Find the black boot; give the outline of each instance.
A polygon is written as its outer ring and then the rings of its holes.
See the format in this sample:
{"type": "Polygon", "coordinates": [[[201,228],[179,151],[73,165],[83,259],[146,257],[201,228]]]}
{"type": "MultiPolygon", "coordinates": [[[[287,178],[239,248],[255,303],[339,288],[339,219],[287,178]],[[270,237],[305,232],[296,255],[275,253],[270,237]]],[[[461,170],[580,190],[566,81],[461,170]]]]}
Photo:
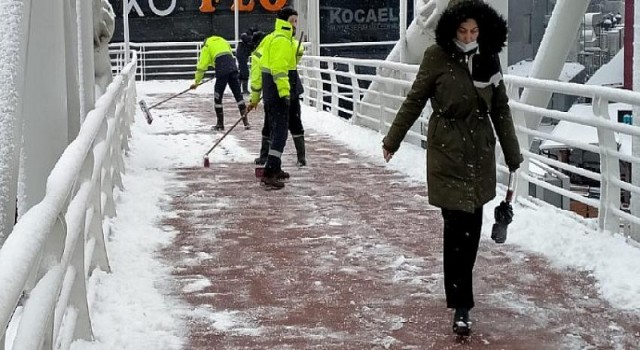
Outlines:
{"type": "Polygon", "coordinates": [[[280,189],[284,188],[285,184],[282,180],[278,178],[279,172],[273,172],[266,169],[265,170],[264,175],[261,180],[261,183],[269,190],[280,189]]]}
{"type": "Polygon", "coordinates": [[[270,146],[270,142],[268,138],[263,137],[260,151],[259,156],[258,158],[255,158],[254,163],[257,165],[263,165],[266,163],[270,146]]]}
{"type": "Polygon", "coordinates": [[[288,180],[290,178],[290,174],[289,173],[282,170],[275,176],[280,180],[288,180]]]}
{"type": "Polygon", "coordinates": [[[294,144],[296,149],[297,157],[297,163],[296,163],[298,167],[302,167],[306,166],[306,160],[305,143],[304,136],[298,136],[293,138],[294,144]]]}
{"type": "Polygon", "coordinates": [[[453,330],[457,335],[464,336],[468,336],[471,331],[471,323],[469,320],[469,308],[456,308],[454,313],[453,326],[453,330]]]}
{"type": "Polygon", "coordinates": [[[214,128],[214,130],[224,130],[224,116],[222,108],[215,108],[216,116],[217,118],[217,122],[214,128]]]}

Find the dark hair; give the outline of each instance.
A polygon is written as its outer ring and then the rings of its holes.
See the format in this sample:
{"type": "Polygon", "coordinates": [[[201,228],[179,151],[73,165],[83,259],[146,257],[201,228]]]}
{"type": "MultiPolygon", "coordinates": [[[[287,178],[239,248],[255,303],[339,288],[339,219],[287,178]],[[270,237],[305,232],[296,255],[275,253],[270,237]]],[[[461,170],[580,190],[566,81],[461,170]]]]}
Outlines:
{"type": "Polygon", "coordinates": [[[298,12],[292,8],[288,7],[286,7],[282,9],[277,13],[277,18],[283,20],[287,21],[290,18],[288,17],[294,16],[292,15],[298,16],[298,12]]]}
{"type": "Polygon", "coordinates": [[[504,46],[507,38],[508,29],[506,21],[493,7],[481,0],[467,0],[454,3],[447,8],[442,14],[435,29],[436,41],[440,46],[449,50],[454,50],[454,45],[453,40],[456,36],[457,30],[461,23],[469,19],[474,19],[477,23],[480,31],[477,41],[481,52],[494,53],[499,53],[504,46]]]}

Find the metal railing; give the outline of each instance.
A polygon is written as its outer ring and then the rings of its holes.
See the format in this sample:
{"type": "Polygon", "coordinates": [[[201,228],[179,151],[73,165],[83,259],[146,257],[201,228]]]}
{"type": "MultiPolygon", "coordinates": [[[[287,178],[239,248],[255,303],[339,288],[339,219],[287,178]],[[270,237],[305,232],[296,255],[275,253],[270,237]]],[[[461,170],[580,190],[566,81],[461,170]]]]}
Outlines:
{"type": "MultiPolygon", "coordinates": [[[[196,67],[199,55],[203,42],[163,42],[161,43],[130,43],[130,48],[137,51],[139,64],[136,71],[136,79],[142,81],[158,79],[189,79],[193,78],[196,71],[196,67]]],[[[111,43],[109,45],[112,68],[112,72],[116,74],[121,71],[125,64],[124,55],[124,43],[111,43]]],[[[230,43],[235,50],[236,42],[232,41],[230,43]]]]}
{"type": "Polygon", "coordinates": [[[96,268],[109,271],[102,221],[115,215],[114,187],[122,188],[121,174],[124,170],[123,154],[127,147],[136,104],[135,75],[137,60],[134,51],[131,62],[123,68],[96,103],[94,109],[88,113],[76,139],[66,148],[49,175],[43,200],[23,214],[0,250],[0,350],[7,344],[13,349],[41,349],[68,348],[74,339],[93,339],[92,328],[87,302],[86,283],[91,271],[96,268]],[[8,326],[15,331],[7,335],[8,326]]]}
{"type": "MultiPolygon", "coordinates": [[[[631,213],[627,204],[622,201],[624,191],[634,196],[640,195],[640,188],[619,175],[621,162],[629,164],[631,168],[640,166],[640,158],[620,151],[617,139],[623,138],[628,140],[640,137],[640,127],[619,123],[610,119],[608,105],[613,101],[640,107],[640,93],[610,88],[506,76],[505,80],[508,90],[516,128],[525,160],[520,172],[518,188],[528,189],[530,183],[568,199],[597,209],[598,227],[603,230],[628,234],[639,241],[640,216],[636,213],[631,213]],[[520,101],[520,91],[525,88],[592,99],[593,116],[585,116],[527,105],[520,101]],[[598,154],[600,161],[600,172],[555,160],[525,148],[532,137],[542,140],[554,140],[574,149],[580,149],[598,154]],[[592,128],[597,135],[597,144],[590,144],[556,136],[552,133],[526,127],[526,120],[530,118],[538,120],[543,117],[574,123],[592,128]],[[592,198],[545,181],[539,173],[540,168],[552,177],[571,175],[591,179],[600,183],[600,198],[592,198]]],[[[336,115],[350,118],[354,124],[365,126],[386,133],[410,87],[417,71],[418,66],[378,60],[368,60],[334,57],[307,57],[300,62],[299,71],[305,87],[304,102],[320,110],[336,115]]],[[[426,135],[424,129],[431,111],[428,104],[421,116],[407,135],[407,141],[424,146],[426,135]]],[[[498,169],[504,173],[508,171],[506,167],[499,164],[498,169]]]]}
{"type": "MultiPolygon", "coordinates": [[[[627,202],[622,200],[621,192],[627,197],[640,194],[640,189],[619,173],[619,164],[628,164],[630,169],[638,163],[638,157],[618,151],[618,138],[632,139],[639,136],[640,128],[615,122],[609,119],[607,107],[611,102],[620,102],[640,107],[640,94],[609,88],[505,76],[517,130],[526,162],[521,168],[518,187],[523,188],[537,187],[531,193],[547,192],[559,196],[562,209],[578,203],[597,209],[598,227],[611,231],[630,234],[640,242],[640,214],[631,212],[627,202]],[[593,117],[583,117],[574,113],[549,110],[524,104],[520,100],[519,91],[525,88],[592,99],[593,117]],[[533,151],[526,147],[532,138],[557,141],[575,150],[582,150],[596,154],[600,161],[599,171],[583,166],[572,165],[533,151]],[[551,133],[528,128],[526,120],[548,117],[556,122],[571,122],[592,128],[599,138],[596,144],[583,143],[561,138],[551,133]],[[585,178],[597,182],[600,190],[598,199],[570,190],[579,186],[575,183],[567,184],[569,178],[574,182],[575,178],[585,178]],[[556,179],[557,185],[550,183],[547,178],[556,179]]],[[[385,133],[409,90],[418,70],[418,66],[381,60],[372,60],[338,57],[317,57],[305,56],[298,67],[305,87],[304,102],[320,110],[351,119],[354,123],[385,133]]],[[[430,108],[428,104],[421,116],[408,133],[406,141],[425,147],[426,138],[424,130],[430,114],[430,108]]],[[[192,55],[194,67],[199,43],[132,44],[144,52],[150,47],[160,47],[170,51],[184,50],[186,55],[192,55]]],[[[144,69],[137,73],[143,79],[161,77],[165,78],[176,74],[177,64],[173,68],[169,65],[166,72],[150,76],[144,69]]],[[[153,57],[149,54],[141,54],[140,66],[152,65],[146,60],[153,57]]],[[[499,172],[506,173],[506,167],[498,165],[499,172]]],[[[520,195],[526,195],[525,191],[520,191],[520,195]]]]}
{"type": "MultiPolygon", "coordinates": [[[[139,63],[137,73],[137,80],[144,81],[158,79],[190,79],[194,76],[197,62],[203,42],[160,42],[140,43],[130,42],[130,48],[137,51],[139,63]]],[[[112,73],[117,74],[124,66],[124,43],[121,42],[109,43],[110,56],[112,68],[112,73]]],[[[322,48],[385,47],[393,46],[397,41],[387,41],[383,42],[361,42],[326,44],[320,44],[321,49],[322,48]]],[[[238,42],[230,41],[233,51],[236,47],[238,42]]],[[[307,42],[303,46],[308,49],[311,45],[307,42]]]]}

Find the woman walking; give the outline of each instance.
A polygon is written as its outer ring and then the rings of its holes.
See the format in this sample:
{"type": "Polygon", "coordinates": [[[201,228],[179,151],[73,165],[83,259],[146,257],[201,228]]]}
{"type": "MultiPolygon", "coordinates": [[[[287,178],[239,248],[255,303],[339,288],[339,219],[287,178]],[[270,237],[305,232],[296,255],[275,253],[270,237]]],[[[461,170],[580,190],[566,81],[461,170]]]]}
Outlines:
{"type": "Polygon", "coordinates": [[[427,134],[427,178],[429,203],[441,208],[444,225],[444,276],[447,307],[454,310],[453,332],[467,336],[470,331],[469,310],[474,307],[472,277],[481,231],[483,205],[495,197],[496,178],[495,148],[497,135],[510,170],[515,171],[523,160],[515,133],[498,55],[505,44],[507,32],[506,22],[492,7],[480,0],[455,1],[443,12],[436,29],[436,44],[427,49],[412,87],[383,141],[383,156],[388,162],[398,149],[408,130],[420,115],[429,99],[434,112],[429,119],[427,134]]]}

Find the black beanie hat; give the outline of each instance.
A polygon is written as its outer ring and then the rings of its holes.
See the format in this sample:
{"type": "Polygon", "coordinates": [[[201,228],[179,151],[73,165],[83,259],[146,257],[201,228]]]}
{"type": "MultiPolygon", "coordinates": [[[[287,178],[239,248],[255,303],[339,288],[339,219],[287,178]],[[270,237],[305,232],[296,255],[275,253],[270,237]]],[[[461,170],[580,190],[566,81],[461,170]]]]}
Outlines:
{"type": "Polygon", "coordinates": [[[282,9],[277,13],[277,18],[283,20],[287,21],[290,18],[288,17],[294,16],[292,15],[298,16],[298,12],[292,8],[288,7],[286,7],[282,9]]]}

